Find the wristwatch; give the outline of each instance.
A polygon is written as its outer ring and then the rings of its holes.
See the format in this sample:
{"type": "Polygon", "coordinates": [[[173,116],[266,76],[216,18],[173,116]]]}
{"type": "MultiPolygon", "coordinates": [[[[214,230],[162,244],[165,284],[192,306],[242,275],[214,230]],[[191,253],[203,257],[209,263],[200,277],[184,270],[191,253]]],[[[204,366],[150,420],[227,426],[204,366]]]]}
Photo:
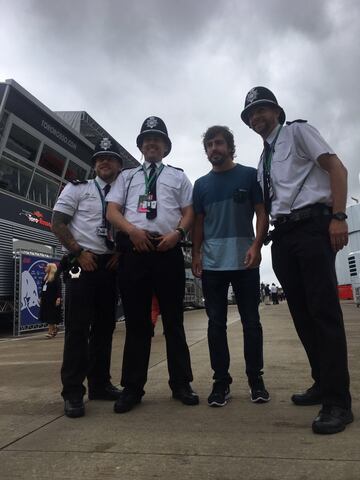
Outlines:
{"type": "Polygon", "coordinates": [[[187,234],[185,229],[181,227],[178,227],[174,230],[180,233],[180,236],[181,240],[185,240],[186,236],[186,234],[187,234]]]}
{"type": "Polygon", "coordinates": [[[347,213],[341,212],[337,212],[332,214],[332,218],[337,220],[339,221],[343,221],[347,219],[348,218],[346,214],[347,213]]]}

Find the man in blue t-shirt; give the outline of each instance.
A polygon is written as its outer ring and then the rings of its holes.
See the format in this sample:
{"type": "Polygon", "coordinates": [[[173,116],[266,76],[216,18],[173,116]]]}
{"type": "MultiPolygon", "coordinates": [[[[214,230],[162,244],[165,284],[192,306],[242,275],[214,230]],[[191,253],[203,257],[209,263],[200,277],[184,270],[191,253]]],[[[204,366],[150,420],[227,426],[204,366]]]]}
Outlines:
{"type": "Polygon", "coordinates": [[[268,228],[268,218],[265,212],[261,188],[257,181],[256,169],[234,163],[235,146],[233,134],[226,126],[212,126],[204,134],[203,143],[206,154],[212,166],[212,170],[195,182],[193,194],[193,203],[196,216],[193,233],[193,253],[192,266],[194,275],[202,278],[203,290],[207,314],[209,318],[208,333],[211,366],[214,371],[214,382],[212,391],[208,399],[208,405],[216,407],[225,406],[230,396],[230,386],[232,379],[229,372],[230,360],[227,338],[227,313],[228,287],[232,284],[243,328],[246,371],[250,388],[251,400],[256,403],[268,402],[270,398],[263,381],[263,345],[262,330],[258,309],[260,292],[259,269],[261,258],[261,247],[268,228]],[[254,213],[256,213],[256,237],[252,225],[254,213]]]}

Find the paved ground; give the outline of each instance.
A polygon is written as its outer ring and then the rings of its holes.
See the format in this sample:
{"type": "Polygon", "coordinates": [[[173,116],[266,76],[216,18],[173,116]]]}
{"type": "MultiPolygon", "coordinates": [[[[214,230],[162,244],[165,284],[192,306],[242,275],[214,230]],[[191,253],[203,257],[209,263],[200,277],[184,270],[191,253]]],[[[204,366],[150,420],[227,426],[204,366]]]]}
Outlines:
{"type": "MultiPolygon", "coordinates": [[[[47,341],[42,333],[16,340],[0,339],[0,480],[101,479],[143,480],[147,479],[274,480],[360,480],[360,421],[356,421],[342,433],[326,437],[314,435],[309,427],[319,407],[295,407],[289,400],[290,394],[310,384],[307,362],[294,332],[286,304],[276,306],[264,306],[261,310],[264,331],[265,379],[272,398],[268,405],[255,405],[250,402],[244,373],[241,327],[234,306],[229,309],[229,336],[232,359],[231,372],[234,378],[231,402],[224,408],[212,409],[205,404],[212,385],[207,348],[205,311],[186,312],[186,330],[191,352],[195,380],[193,385],[201,398],[201,405],[189,408],[171,399],[168,387],[164,345],[160,323],[154,337],[148,383],[142,405],[124,415],[115,415],[112,410],[112,402],[91,401],[86,403],[86,417],[78,419],[69,419],[63,416],[59,379],[63,335],[47,341]]],[[[353,408],[356,418],[360,416],[360,384],[359,369],[360,311],[351,302],[343,303],[349,346],[349,358],[352,377],[353,408]]],[[[113,365],[113,381],[118,384],[125,327],[119,323],[114,340],[113,365]]]]}

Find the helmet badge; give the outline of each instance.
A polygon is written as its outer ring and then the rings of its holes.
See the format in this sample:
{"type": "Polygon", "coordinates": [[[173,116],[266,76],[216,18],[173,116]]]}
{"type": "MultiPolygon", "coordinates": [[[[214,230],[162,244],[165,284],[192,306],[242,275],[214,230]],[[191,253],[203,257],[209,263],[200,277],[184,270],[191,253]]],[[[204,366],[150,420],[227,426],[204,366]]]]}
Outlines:
{"type": "Polygon", "coordinates": [[[110,149],[110,148],[112,144],[108,137],[107,139],[106,137],[102,139],[100,143],[100,147],[104,150],[106,150],[110,149]]]}
{"type": "Polygon", "coordinates": [[[251,103],[258,97],[258,92],[256,88],[252,88],[248,93],[246,98],[246,102],[250,104],[251,103]]]}
{"type": "Polygon", "coordinates": [[[152,116],[148,118],[146,123],[146,127],[151,128],[153,128],[157,126],[158,122],[157,118],[156,118],[153,116],[152,116]]]}

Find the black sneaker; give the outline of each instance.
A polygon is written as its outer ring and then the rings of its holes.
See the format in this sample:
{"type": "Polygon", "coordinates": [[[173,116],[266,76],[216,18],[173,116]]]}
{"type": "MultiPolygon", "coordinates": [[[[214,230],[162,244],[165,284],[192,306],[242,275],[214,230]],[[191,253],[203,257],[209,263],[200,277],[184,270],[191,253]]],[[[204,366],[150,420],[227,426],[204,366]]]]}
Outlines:
{"type": "Polygon", "coordinates": [[[221,382],[216,382],[213,384],[213,388],[211,393],[208,398],[208,405],[212,407],[222,407],[226,405],[231,397],[229,385],[221,382]]]}
{"type": "Polygon", "coordinates": [[[249,380],[250,392],[250,398],[253,403],[265,403],[270,401],[270,396],[268,392],[265,387],[264,382],[261,376],[260,376],[254,380],[249,380]]]}

